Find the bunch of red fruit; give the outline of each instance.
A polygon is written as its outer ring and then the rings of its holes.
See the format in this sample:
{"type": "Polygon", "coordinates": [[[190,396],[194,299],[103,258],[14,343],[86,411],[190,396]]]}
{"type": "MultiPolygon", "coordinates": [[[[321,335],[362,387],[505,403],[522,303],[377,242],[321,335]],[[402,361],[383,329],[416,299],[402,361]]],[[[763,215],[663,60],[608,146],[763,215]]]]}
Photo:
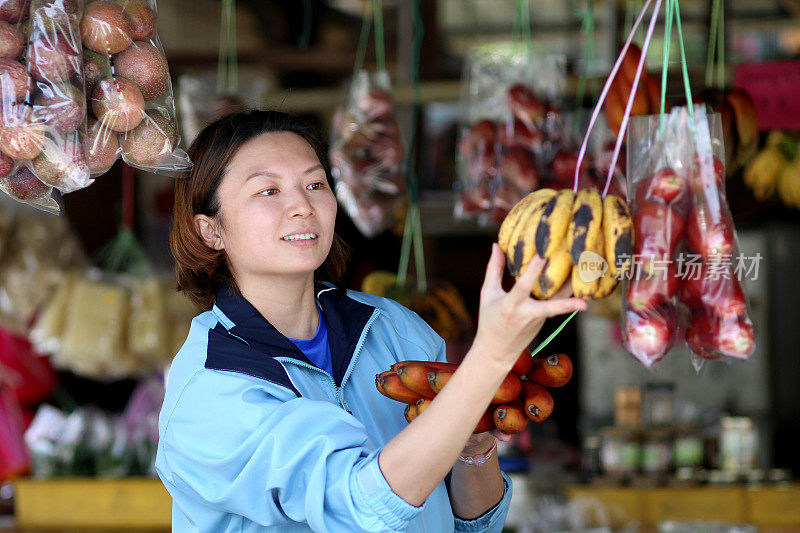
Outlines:
{"type": "MultiPolygon", "coordinates": [[[[516,434],[524,430],[529,420],[539,423],[548,418],[553,410],[554,402],[548,388],[565,386],[571,378],[573,370],[571,359],[563,354],[554,354],[545,359],[534,360],[527,349],[521,353],[513,367],[501,384],[474,429],[474,433],[497,430],[507,434],[516,434]]],[[[408,360],[393,364],[391,369],[376,375],[376,387],[380,393],[389,398],[407,404],[403,414],[408,423],[421,414],[444,387],[457,369],[457,364],[419,360],[408,360]]]]}
{"type": "Polygon", "coordinates": [[[674,345],[678,328],[679,315],[686,315],[687,321],[685,336],[690,348],[698,356],[709,359],[722,357],[747,358],[754,349],[753,331],[742,286],[733,267],[736,246],[734,227],[724,194],[725,167],[719,159],[710,157],[705,166],[696,155],[688,164],[679,161],[664,167],[634,184],[633,207],[635,234],[633,275],[626,294],[623,324],[623,341],[626,349],[645,365],[650,366],[660,360],[674,345]]]}

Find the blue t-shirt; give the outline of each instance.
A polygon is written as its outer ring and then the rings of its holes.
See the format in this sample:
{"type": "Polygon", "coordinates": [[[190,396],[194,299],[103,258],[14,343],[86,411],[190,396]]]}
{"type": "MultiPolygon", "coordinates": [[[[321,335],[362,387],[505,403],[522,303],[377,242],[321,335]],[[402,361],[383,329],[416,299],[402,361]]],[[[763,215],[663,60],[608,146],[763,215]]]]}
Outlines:
{"type": "Polygon", "coordinates": [[[288,339],[300,349],[309,360],[319,368],[326,371],[332,376],[332,358],[328,341],[327,326],[324,316],[318,308],[319,320],[318,330],[311,339],[288,339]]]}

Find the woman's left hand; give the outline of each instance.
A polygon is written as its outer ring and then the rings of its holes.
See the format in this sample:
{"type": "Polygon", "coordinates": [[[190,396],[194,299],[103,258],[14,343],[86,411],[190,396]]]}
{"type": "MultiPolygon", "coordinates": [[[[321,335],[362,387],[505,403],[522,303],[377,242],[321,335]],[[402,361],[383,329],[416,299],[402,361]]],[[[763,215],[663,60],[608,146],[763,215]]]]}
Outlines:
{"type": "Polygon", "coordinates": [[[482,432],[471,435],[467,441],[464,448],[461,453],[462,456],[467,457],[474,456],[478,454],[485,454],[492,446],[494,439],[496,438],[492,431],[488,432],[482,432]]]}

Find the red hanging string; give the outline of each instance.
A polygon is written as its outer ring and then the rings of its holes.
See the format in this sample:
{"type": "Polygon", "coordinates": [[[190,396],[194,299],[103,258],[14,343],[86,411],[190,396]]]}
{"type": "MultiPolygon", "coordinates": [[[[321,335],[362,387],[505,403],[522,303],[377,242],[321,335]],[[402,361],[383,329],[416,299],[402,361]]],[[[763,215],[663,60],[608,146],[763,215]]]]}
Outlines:
{"type": "Polygon", "coordinates": [[[134,223],[135,191],[134,183],[135,169],[129,165],[122,163],[122,227],[125,228],[133,229],[134,223]]]}

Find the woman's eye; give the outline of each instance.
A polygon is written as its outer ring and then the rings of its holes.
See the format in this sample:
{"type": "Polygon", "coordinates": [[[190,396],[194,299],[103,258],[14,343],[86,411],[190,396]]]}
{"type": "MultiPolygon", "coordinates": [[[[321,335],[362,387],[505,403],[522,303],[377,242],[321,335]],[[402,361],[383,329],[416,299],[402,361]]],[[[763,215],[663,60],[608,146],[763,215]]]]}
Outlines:
{"type": "Polygon", "coordinates": [[[308,186],[309,189],[314,190],[319,190],[324,188],[325,184],[322,182],[316,182],[309,185],[308,186]]]}
{"type": "Polygon", "coordinates": [[[274,195],[278,192],[278,188],[270,187],[259,193],[259,195],[266,196],[274,195]]]}

